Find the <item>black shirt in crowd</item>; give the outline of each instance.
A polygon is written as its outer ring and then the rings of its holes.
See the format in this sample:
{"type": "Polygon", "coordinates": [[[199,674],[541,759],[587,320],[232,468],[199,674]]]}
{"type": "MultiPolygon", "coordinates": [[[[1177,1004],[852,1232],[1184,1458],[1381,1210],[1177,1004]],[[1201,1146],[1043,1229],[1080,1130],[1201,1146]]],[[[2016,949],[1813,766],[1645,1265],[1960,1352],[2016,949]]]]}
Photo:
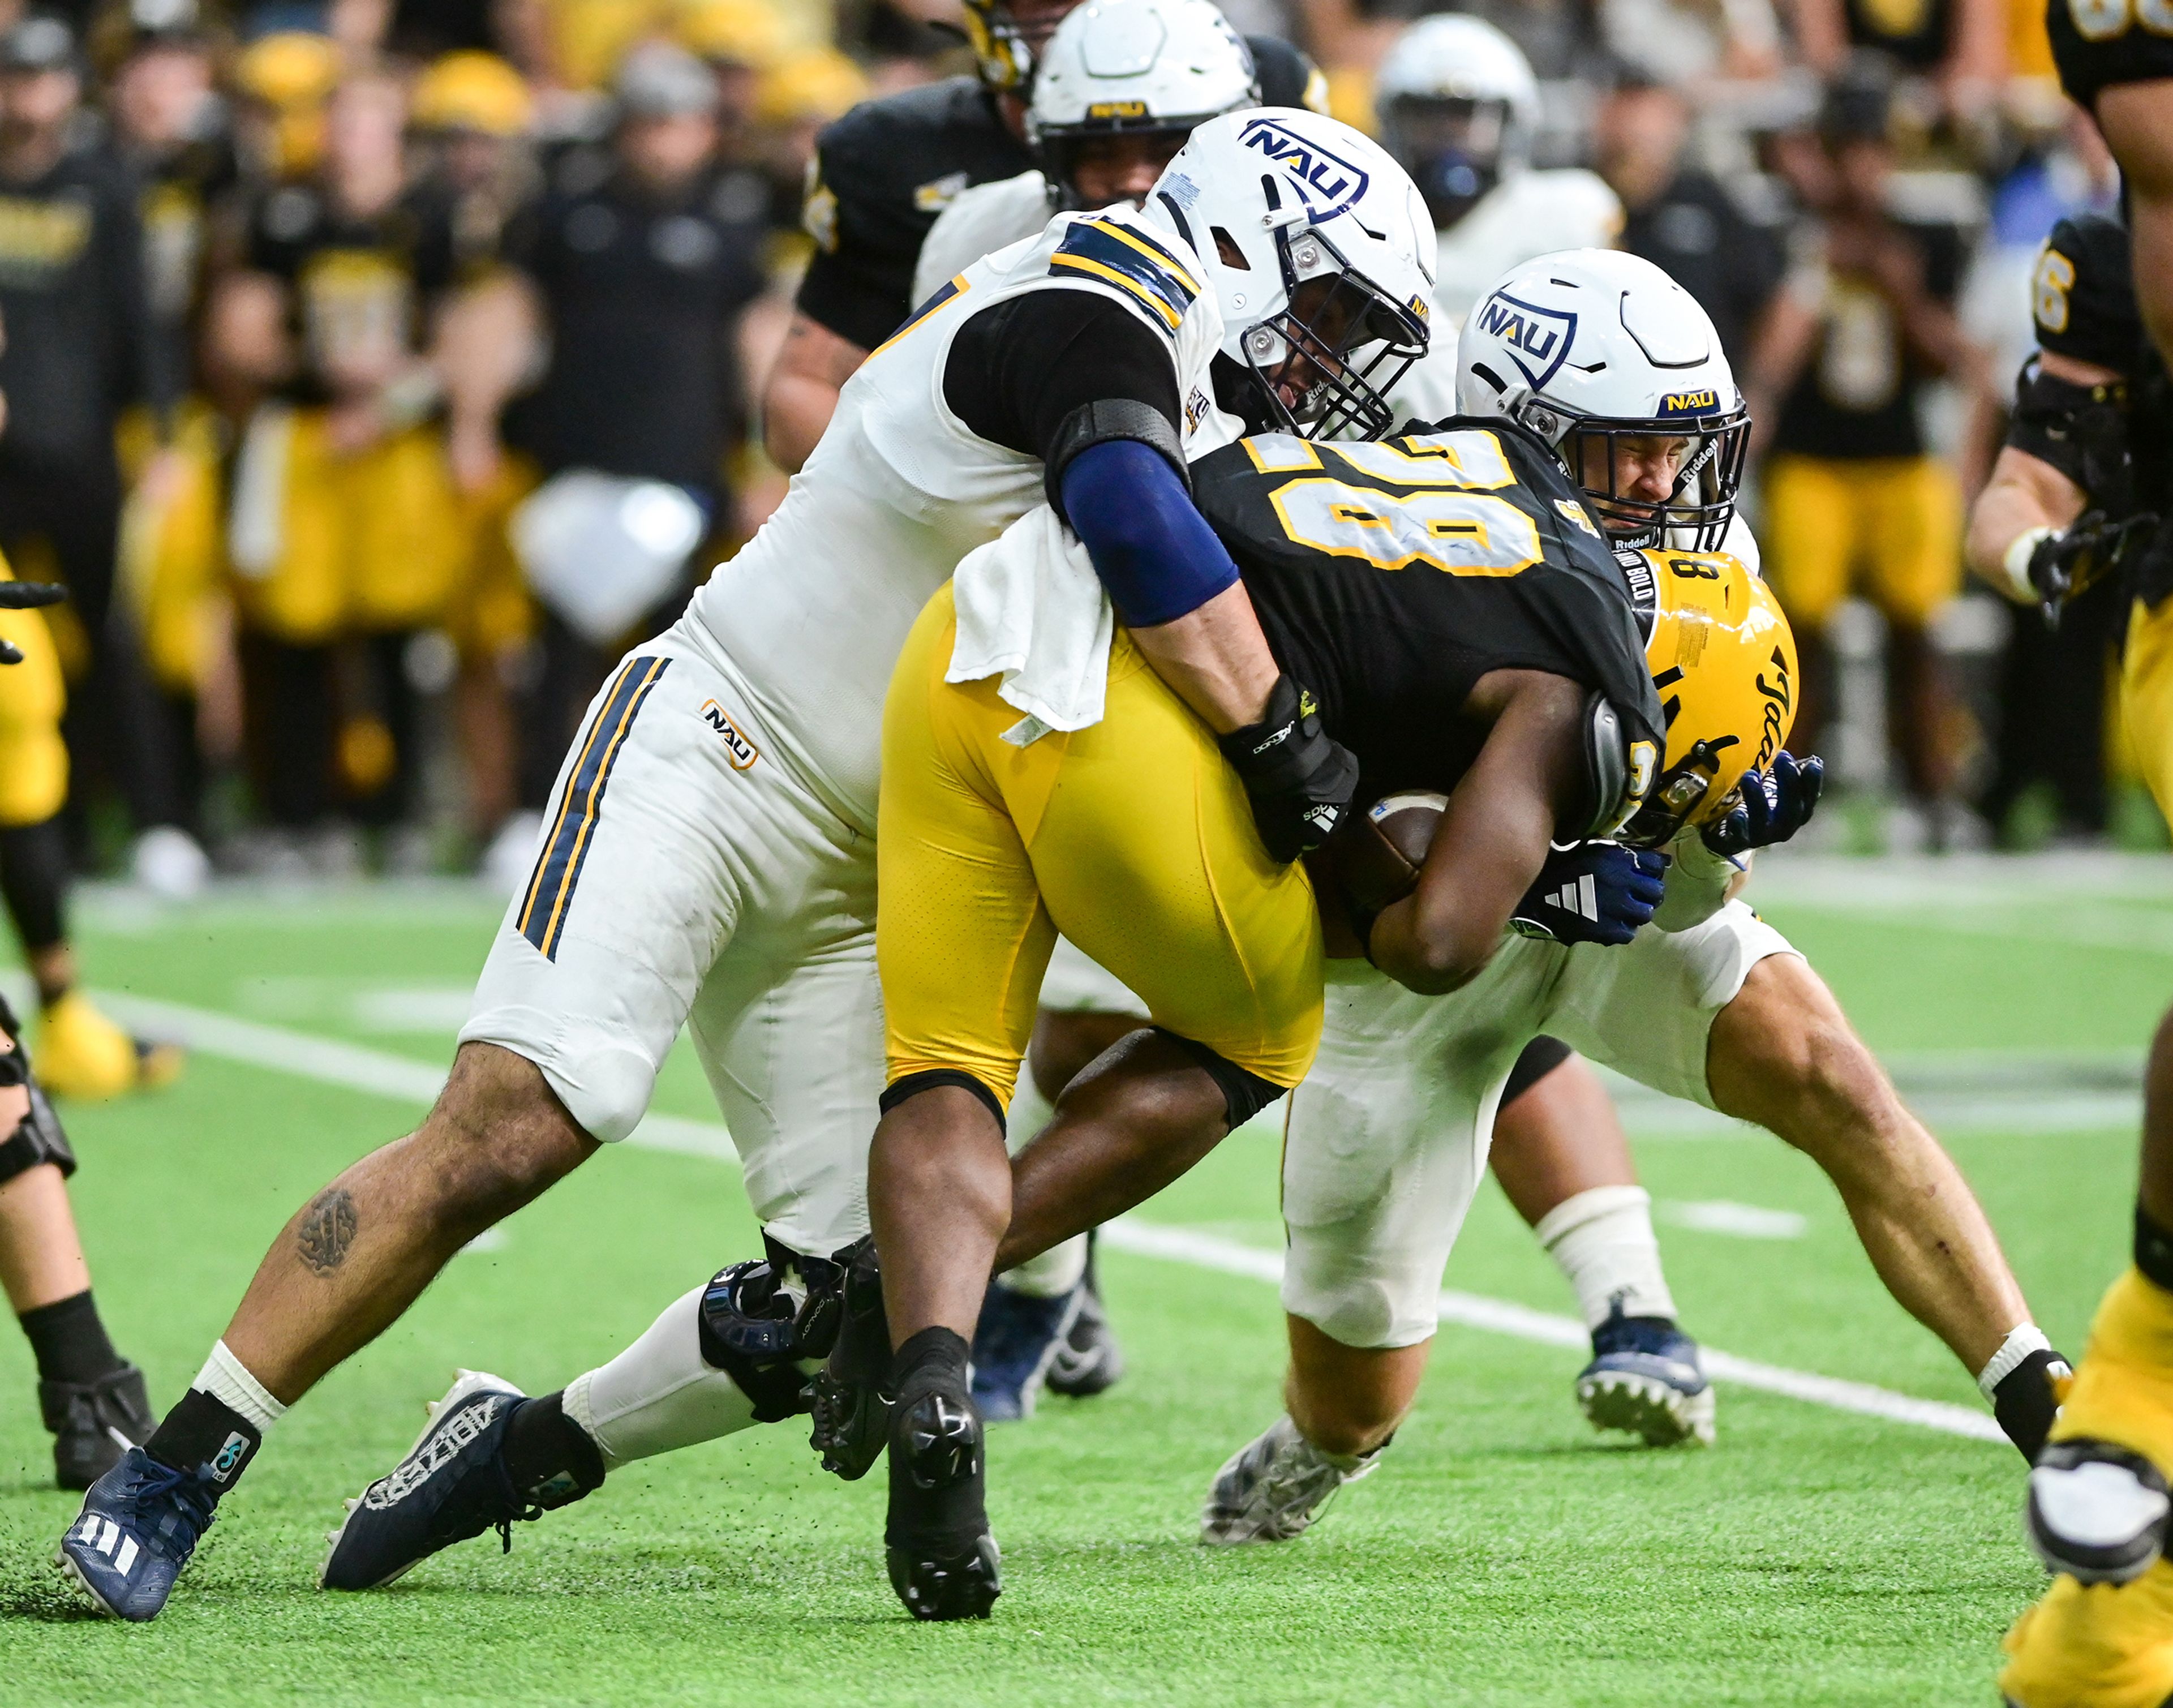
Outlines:
{"type": "Polygon", "coordinates": [[[30,182],[0,182],[0,371],[8,412],[0,453],[41,464],[109,464],[113,457],[113,432],[118,411],[137,400],[168,411],[178,400],[181,381],[173,343],[159,335],[147,296],[136,185],[109,154],[84,147],[70,151],[46,174],[30,182]]]}
{"type": "Polygon", "coordinates": [[[721,169],[701,173],[676,194],[659,197],[622,170],[590,183],[561,181],[514,220],[506,237],[506,256],[531,278],[546,304],[551,344],[548,368],[537,389],[509,416],[508,437],[552,472],[574,467],[666,481],[713,495],[723,487],[722,460],[741,422],[742,401],[733,339],[736,313],[763,289],[763,210],[743,194],[739,178],[721,169]]]}
{"type": "Polygon", "coordinates": [[[1741,375],[1755,325],[1782,278],[1785,262],[1781,244],[1773,231],[1749,219],[1718,180],[1702,172],[1685,171],[1649,203],[1627,213],[1619,246],[1658,266],[1694,297],[1712,319],[1731,365],[1741,375]]]}

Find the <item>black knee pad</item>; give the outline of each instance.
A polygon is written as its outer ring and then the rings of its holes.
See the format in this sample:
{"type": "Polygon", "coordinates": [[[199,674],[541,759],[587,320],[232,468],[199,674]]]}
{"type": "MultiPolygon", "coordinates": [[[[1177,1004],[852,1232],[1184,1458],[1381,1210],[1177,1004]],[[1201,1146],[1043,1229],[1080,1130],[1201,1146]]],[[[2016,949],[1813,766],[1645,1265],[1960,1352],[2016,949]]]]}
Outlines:
{"type": "Polygon", "coordinates": [[[0,1087],[22,1086],[28,1087],[30,1109],[8,1139],[0,1142],[0,1185],[43,1163],[57,1165],[64,1178],[73,1174],[78,1162],[57,1115],[33,1076],[18,1021],[4,1001],[0,1001],[0,1024],[12,1041],[11,1047],[0,1056],[0,1087]]]}
{"type": "Polygon", "coordinates": [[[1227,1127],[1233,1131],[1281,1096],[1287,1090],[1231,1062],[1207,1047],[1157,1026],[1151,1029],[1183,1050],[1215,1080],[1225,1096],[1227,1127]]]}
{"type": "Polygon", "coordinates": [[[1569,1046],[1553,1037],[1542,1036],[1533,1038],[1521,1053],[1507,1080],[1498,1106],[1504,1110],[1575,1053],[1569,1046]]]}
{"type": "Polygon", "coordinates": [[[941,1069],[925,1070],[909,1075],[889,1085],[879,1097],[879,1108],[885,1114],[919,1093],[941,1086],[955,1086],[969,1091],[984,1103],[996,1121],[1000,1129],[1008,1131],[1005,1107],[992,1089],[972,1075],[958,1070],[941,1069]]]}
{"type": "Polygon", "coordinates": [[[833,1261],[811,1258],[793,1252],[765,1235],[766,1258],[726,1267],[711,1280],[699,1303],[699,1340],[704,1361],[728,1375],[752,1403],[757,1422],[776,1422],[809,1409],[801,1362],[826,1358],[837,1335],[843,1307],[844,1267],[833,1261]],[[804,1296],[796,1303],[785,1285],[795,1274],[804,1286],[804,1296]]]}

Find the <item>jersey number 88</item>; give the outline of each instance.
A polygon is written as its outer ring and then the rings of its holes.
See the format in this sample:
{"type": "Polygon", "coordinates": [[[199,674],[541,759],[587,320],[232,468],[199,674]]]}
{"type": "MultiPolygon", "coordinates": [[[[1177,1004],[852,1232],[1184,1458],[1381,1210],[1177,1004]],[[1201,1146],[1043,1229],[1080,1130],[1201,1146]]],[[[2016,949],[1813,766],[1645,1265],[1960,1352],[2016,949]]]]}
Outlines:
{"type": "Polygon", "coordinates": [[[1288,482],[1273,492],[1270,502],[1291,541],[1337,556],[1357,558],[1390,572],[1422,564],[1456,576],[1512,576],[1540,560],[1543,548],[1533,519],[1512,504],[1479,489],[1513,484],[1515,477],[1492,434],[1475,430],[1387,444],[1309,446],[1322,475],[1288,482]],[[1329,475],[1319,455],[1343,461],[1358,473],[1421,490],[1395,497],[1329,475]]]}

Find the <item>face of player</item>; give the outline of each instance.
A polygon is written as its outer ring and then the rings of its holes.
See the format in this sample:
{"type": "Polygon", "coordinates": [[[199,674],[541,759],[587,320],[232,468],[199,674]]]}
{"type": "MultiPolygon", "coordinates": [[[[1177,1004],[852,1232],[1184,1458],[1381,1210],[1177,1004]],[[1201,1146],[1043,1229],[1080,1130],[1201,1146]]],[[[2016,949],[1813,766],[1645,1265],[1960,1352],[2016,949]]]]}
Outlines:
{"type": "Polygon", "coordinates": [[[1140,206],[1167,165],[1183,146],[1186,136],[1175,132],[1148,132],[1135,134],[1086,137],[1073,146],[1066,171],[1076,204],[1081,208],[1097,209],[1126,202],[1140,206]]]}
{"type": "Polygon", "coordinates": [[[1634,512],[1617,511],[1609,499],[1645,507],[1662,505],[1672,498],[1695,442],[1683,436],[1582,434],[1576,446],[1580,483],[1591,496],[1610,533],[1633,534],[1652,526],[1653,519],[1650,508],[1634,512]]]}

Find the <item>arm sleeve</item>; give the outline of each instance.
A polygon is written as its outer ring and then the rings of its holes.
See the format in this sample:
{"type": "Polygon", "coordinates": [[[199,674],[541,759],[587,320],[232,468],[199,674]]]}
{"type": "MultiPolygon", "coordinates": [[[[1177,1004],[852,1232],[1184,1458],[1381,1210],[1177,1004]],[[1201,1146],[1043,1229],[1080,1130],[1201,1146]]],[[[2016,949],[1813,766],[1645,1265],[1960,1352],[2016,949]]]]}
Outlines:
{"type": "Polygon", "coordinates": [[[1065,510],[1121,620],[1132,628],[1151,627],[1177,620],[1237,582],[1238,572],[1227,549],[1196,509],[1184,484],[1159,452],[1135,439],[1115,439],[1091,445],[1072,459],[1062,478],[1065,510]]]}
{"type": "Polygon", "coordinates": [[[1183,420],[1173,345],[1140,318],[1096,291],[1053,287],[1024,293],[973,316],[954,338],[943,378],[945,401],[975,435],[1047,462],[1057,450],[1068,420],[1081,408],[1121,399],[1150,409],[1169,426],[1171,444],[1181,441],[1183,420]]]}

